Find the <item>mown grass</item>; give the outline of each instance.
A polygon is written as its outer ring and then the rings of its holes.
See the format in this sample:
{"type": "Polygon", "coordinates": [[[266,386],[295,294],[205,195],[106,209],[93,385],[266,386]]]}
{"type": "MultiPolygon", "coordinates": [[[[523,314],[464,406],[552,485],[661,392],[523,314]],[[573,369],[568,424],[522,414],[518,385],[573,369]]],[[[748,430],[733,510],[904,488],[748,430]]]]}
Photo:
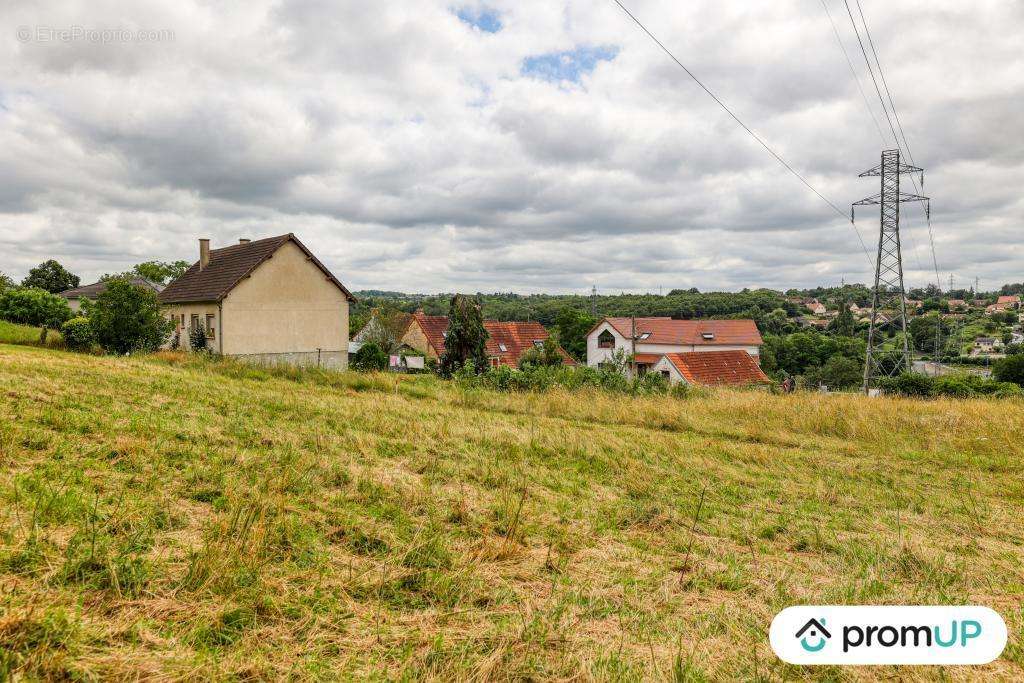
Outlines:
{"type": "MultiPolygon", "coordinates": [[[[24,345],[38,345],[41,337],[41,328],[26,325],[22,325],[0,320],[0,343],[24,345]]],[[[60,332],[55,330],[48,330],[46,346],[54,348],[62,347],[63,341],[60,332]]]]}
{"type": "Polygon", "coordinates": [[[1024,404],[1016,400],[868,400],[858,396],[719,391],[682,400],[589,393],[506,394],[464,388],[429,377],[270,371],[167,354],[148,358],[106,358],[0,345],[0,581],[5,601],[0,623],[0,669],[33,678],[314,678],[533,679],[820,680],[1021,678],[1024,674],[1021,595],[1024,584],[1024,480],[1020,475],[1024,404]],[[1000,661],[981,668],[800,669],[779,663],[767,644],[767,626],[781,607],[800,603],[978,603],[1000,610],[1010,627],[1010,644],[1000,661]]]}

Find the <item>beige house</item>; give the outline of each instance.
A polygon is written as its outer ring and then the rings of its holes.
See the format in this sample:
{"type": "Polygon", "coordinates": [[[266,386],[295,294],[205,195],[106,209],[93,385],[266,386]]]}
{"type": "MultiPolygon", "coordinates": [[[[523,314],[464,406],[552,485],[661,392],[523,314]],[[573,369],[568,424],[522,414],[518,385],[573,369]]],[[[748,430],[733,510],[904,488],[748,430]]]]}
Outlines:
{"type": "Polygon", "coordinates": [[[208,348],[220,354],[270,363],[309,364],[343,369],[347,367],[348,347],[349,303],[355,299],[341,282],[291,233],[255,241],[243,239],[237,245],[211,250],[209,239],[200,239],[200,259],[180,277],[168,285],[158,296],[173,324],[182,349],[188,349],[190,329],[201,326],[206,334],[208,348]]]}

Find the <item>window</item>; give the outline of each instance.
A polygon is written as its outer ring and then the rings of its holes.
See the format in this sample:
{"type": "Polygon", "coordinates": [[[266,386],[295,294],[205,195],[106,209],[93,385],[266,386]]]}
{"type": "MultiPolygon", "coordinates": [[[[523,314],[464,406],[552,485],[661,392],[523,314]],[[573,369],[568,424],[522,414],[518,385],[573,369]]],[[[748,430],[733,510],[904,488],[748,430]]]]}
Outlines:
{"type": "Polygon", "coordinates": [[[671,378],[670,372],[667,370],[662,370],[661,372],[661,376],[667,380],[671,378]]]}
{"type": "Polygon", "coordinates": [[[206,334],[207,338],[211,339],[215,338],[215,315],[211,314],[207,314],[205,319],[206,321],[206,334]]]}
{"type": "Polygon", "coordinates": [[[503,352],[507,352],[507,348],[505,344],[503,343],[499,343],[498,346],[500,351],[503,352]]]}
{"type": "Polygon", "coordinates": [[[598,348],[615,348],[615,340],[614,335],[607,329],[599,334],[598,339],[598,348]]]}
{"type": "Polygon", "coordinates": [[[190,319],[190,328],[195,329],[199,327],[199,314],[191,314],[190,319]]]}
{"type": "Polygon", "coordinates": [[[715,338],[715,333],[713,332],[703,332],[701,337],[705,340],[714,340],[715,338]]]}
{"type": "Polygon", "coordinates": [[[650,338],[652,333],[650,332],[643,332],[643,333],[639,335],[638,339],[642,341],[642,340],[646,340],[650,338]]]}
{"type": "Polygon", "coordinates": [[[537,348],[543,348],[544,340],[533,340],[533,345],[537,348]]]}

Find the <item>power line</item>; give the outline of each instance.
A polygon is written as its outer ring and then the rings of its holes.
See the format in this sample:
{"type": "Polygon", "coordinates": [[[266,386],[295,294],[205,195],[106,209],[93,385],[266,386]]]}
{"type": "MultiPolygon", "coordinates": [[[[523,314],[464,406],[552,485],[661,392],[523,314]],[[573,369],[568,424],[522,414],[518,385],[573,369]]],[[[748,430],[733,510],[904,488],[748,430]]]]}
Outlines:
{"type": "Polygon", "coordinates": [[[645,25],[618,0],[613,0],[669,57],[737,123],[769,153],[804,185],[852,225],[857,235],[869,264],[873,269],[873,263],[855,221],[814,187],[750,128],[719,98],[684,65],[645,25]]]}
{"type": "Polygon", "coordinates": [[[886,144],[884,134],[864,91],[852,61],[838,31],[838,29],[827,6],[826,0],[821,0],[821,3],[830,22],[835,37],[846,59],[847,63],[854,78],[863,100],[866,108],[874,123],[883,146],[886,144]]]}

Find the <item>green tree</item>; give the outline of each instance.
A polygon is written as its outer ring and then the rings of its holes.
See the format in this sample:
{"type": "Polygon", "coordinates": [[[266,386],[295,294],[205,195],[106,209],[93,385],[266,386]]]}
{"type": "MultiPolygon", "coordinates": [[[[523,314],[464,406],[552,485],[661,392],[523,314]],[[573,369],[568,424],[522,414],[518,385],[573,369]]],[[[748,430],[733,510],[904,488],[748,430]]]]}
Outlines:
{"type": "Polygon", "coordinates": [[[543,344],[539,347],[535,346],[529,349],[521,355],[519,362],[519,368],[524,369],[529,367],[552,366],[563,365],[564,359],[561,353],[557,335],[552,335],[544,340],[543,344]]]}
{"type": "Polygon", "coordinates": [[[15,287],[15,283],[12,279],[2,272],[0,272],[0,296],[7,290],[15,287]]]}
{"type": "Polygon", "coordinates": [[[834,355],[827,360],[824,365],[813,369],[807,373],[806,378],[808,383],[812,385],[822,384],[834,389],[843,389],[859,385],[863,379],[863,365],[855,360],[841,355],[834,355]]]}
{"type": "Polygon", "coordinates": [[[388,369],[389,363],[389,354],[375,342],[369,341],[362,344],[359,350],[353,355],[352,368],[361,371],[384,371],[388,369]]]}
{"type": "Polygon", "coordinates": [[[165,284],[178,278],[190,267],[190,263],[180,260],[174,262],[152,261],[144,262],[136,265],[132,272],[137,275],[157,284],[165,284]]]}
{"type": "Polygon", "coordinates": [[[1008,382],[1024,386],[1024,354],[1016,354],[1007,357],[996,362],[993,366],[993,377],[1000,382],[1008,382]]]}
{"type": "Polygon", "coordinates": [[[848,302],[843,301],[837,316],[829,325],[830,330],[836,334],[841,336],[850,337],[854,336],[856,325],[855,320],[849,308],[848,302]]]}
{"type": "Polygon", "coordinates": [[[941,350],[942,339],[946,331],[938,314],[929,314],[912,317],[908,326],[914,348],[923,352],[933,354],[941,350]]]}
{"type": "Polygon", "coordinates": [[[449,322],[445,344],[445,350],[439,361],[439,371],[442,376],[449,377],[463,367],[471,367],[477,374],[487,370],[486,343],[488,334],[483,324],[483,319],[480,307],[472,298],[457,293],[451,300],[448,314],[449,322]]]}
{"type": "Polygon", "coordinates": [[[108,352],[121,354],[130,352],[155,350],[166,340],[171,328],[171,322],[163,317],[156,293],[147,288],[132,285],[126,278],[113,278],[108,283],[105,291],[100,294],[90,309],[90,319],[97,342],[108,352]]]}
{"type": "Polygon", "coordinates": [[[40,342],[45,344],[49,329],[57,329],[73,315],[66,300],[61,297],[38,288],[19,288],[6,290],[0,297],[0,319],[41,328],[40,342]]]}
{"type": "Polygon", "coordinates": [[[22,287],[34,287],[55,294],[80,286],[80,278],[66,270],[57,260],[50,259],[31,269],[28,275],[22,282],[22,287]]]}
{"type": "Polygon", "coordinates": [[[61,331],[65,346],[69,349],[77,351],[86,351],[90,350],[94,341],[94,338],[90,321],[84,317],[75,317],[63,323],[61,327],[61,331]]]}
{"type": "Polygon", "coordinates": [[[597,324],[597,319],[585,312],[568,306],[561,309],[554,318],[554,326],[563,347],[575,360],[583,361],[586,357],[586,334],[597,324]]]}

